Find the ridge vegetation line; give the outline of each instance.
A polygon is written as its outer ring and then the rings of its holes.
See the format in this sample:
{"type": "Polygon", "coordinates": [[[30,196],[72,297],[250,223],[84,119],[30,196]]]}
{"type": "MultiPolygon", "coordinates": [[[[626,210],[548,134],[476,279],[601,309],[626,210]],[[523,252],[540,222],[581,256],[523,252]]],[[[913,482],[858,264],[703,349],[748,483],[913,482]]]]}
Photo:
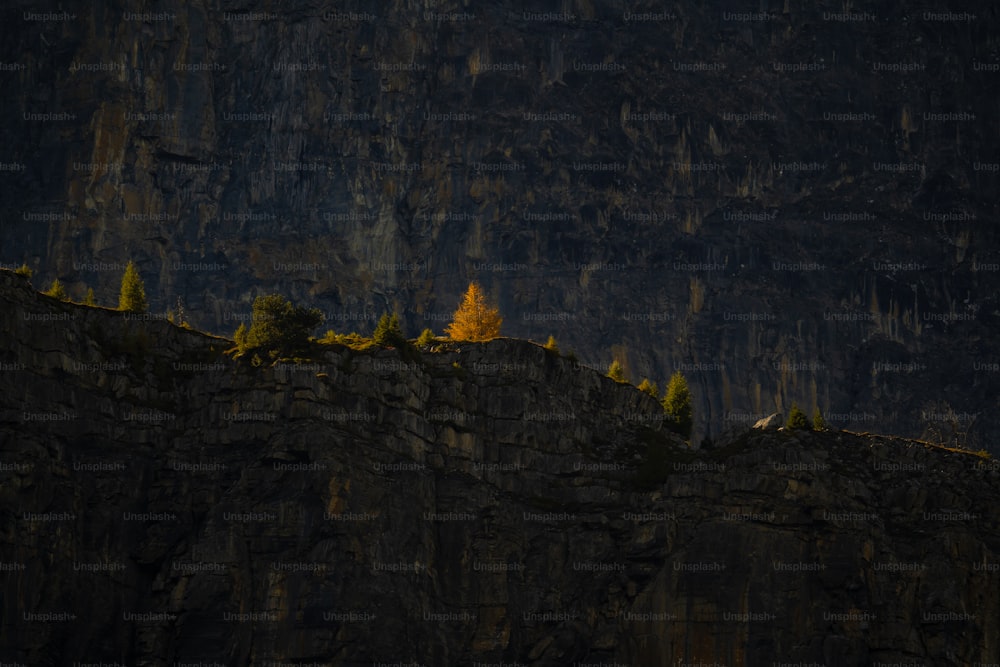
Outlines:
{"type": "MultiPolygon", "coordinates": [[[[0,269],[0,275],[17,276],[21,285],[35,295],[75,308],[83,308],[109,315],[118,315],[144,323],[165,322],[177,331],[228,344],[222,355],[255,368],[314,363],[324,359],[324,353],[333,348],[349,349],[352,353],[396,350],[404,361],[422,362],[422,353],[460,353],[465,345],[501,340],[530,345],[543,350],[552,357],[571,361],[573,370],[600,373],[597,367],[579,362],[572,350],[562,354],[554,337],[550,335],[544,344],[528,339],[500,336],[501,318],[497,309],[489,304],[478,283],[471,283],[445,336],[436,335],[431,329],[424,329],[417,338],[408,338],[403,334],[397,313],[384,313],[371,336],[327,330],[323,337],[313,337],[309,333],[323,322],[321,311],[296,306],[280,295],[259,296],[254,301],[250,328],[242,322],[232,337],[192,328],[184,319],[182,307],[163,316],[149,317],[144,285],[130,261],[122,280],[122,297],[117,308],[95,303],[90,289],[84,302],[70,300],[57,281],[46,291],[37,290],[30,282],[32,272],[26,265],[16,270],[0,269]]],[[[745,426],[723,435],[719,442],[702,441],[702,448],[694,448],[689,441],[693,419],[690,393],[686,379],[680,371],[675,370],[661,399],[656,383],[644,378],[635,388],[658,401],[664,410],[663,426],[685,440],[689,454],[726,451],[738,441],[743,442],[755,429],[745,426]]],[[[922,445],[927,448],[991,459],[987,450],[977,451],[916,438],[829,428],[818,409],[810,421],[794,403],[787,421],[778,431],[790,434],[797,431],[841,433],[871,439],[922,445]]],[[[614,358],[604,375],[617,383],[630,385],[618,360],[614,358]]],[[[132,340],[105,341],[113,353],[131,353],[132,340]]],[[[464,381],[469,370],[456,361],[450,374],[464,381]]],[[[139,332],[145,343],[141,352],[148,352],[148,337],[139,332]]],[[[662,436],[658,431],[645,427],[650,435],[662,436]]]]}

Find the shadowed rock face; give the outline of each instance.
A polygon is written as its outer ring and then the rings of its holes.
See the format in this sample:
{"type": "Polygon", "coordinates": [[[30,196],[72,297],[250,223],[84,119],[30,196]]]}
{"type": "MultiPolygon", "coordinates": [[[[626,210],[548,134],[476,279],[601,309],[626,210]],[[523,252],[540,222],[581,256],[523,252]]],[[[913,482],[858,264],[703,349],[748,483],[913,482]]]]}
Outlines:
{"type": "Polygon", "coordinates": [[[123,262],[136,259],[159,313],[183,298],[189,319],[203,329],[231,334],[257,293],[275,291],[325,310],[333,329],[369,332],[383,310],[396,308],[410,336],[429,326],[440,332],[470,280],[479,279],[501,307],[506,335],[543,340],[552,333],[584,361],[604,367],[616,355],[636,383],[644,375],[662,382],[678,367],[688,373],[696,407],[696,438],[799,405],[833,414],[833,425],[919,436],[937,398],[975,423],[982,447],[997,440],[998,350],[991,332],[997,325],[997,189],[998,9],[982,2],[970,20],[942,17],[938,3],[888,2],[867,13],[825,0],[801,9],[772,1],[750,17],[710,2],[647,16],[618,2],[565,1],[560,13],[540,16],[512,2],[434,10],[414,1],[347,5],[310,2],[248,15],[243,4],[162,2],[145,14],[97,0],[87,13],[37,21],[34,7],[11,10],[0,28],[4,89],[3,157],[18,168],[3,171],[0,204],[5,216],[0,262],[31,265],[45,283],[58,276],[77,297],[93,285],[101,302],[113,303],[123,262]]]}
{"type": "Polygon", "coordinates": [[[1000,561],[998,471],[991,461],[898,438],[841,432],[811,433],[754,430],[700,457],[661,430],[660,408],[649,396],[524,341],[502,339],[434,353],[358,352],[332,345],[320,359],[272,368],[253,368],[222,355],[231,342],[155,321],[143,322],[42,297],[9,272],[0,272],[0,330],[8,344],[0,377],[0,560],[4,572],[0,659],[39,666],[99,661],[141,665],[311,663],[340,665],[513,663],[543,665],[603,662],[635,665],[907,662],[960,666],[1000,660],[997,573],[1000,561]]]}

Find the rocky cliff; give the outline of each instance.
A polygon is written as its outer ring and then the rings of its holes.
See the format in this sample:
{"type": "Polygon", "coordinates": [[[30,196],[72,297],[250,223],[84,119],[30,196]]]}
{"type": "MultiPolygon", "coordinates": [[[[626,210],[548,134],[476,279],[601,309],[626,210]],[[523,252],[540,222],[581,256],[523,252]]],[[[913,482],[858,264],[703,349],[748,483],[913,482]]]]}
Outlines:
{"type": "Polygon", "coordinates": [[[114,304],[123,263],[137,260],[158,313],[182,301],[198,327],[230,335],[258,293],[274,290],[326,311],[331,328],[368,333],[382,310],[397,308],[411,336],[428,325],[440,331],[470,280],[479,279],[500,303],[507,335],[542,340],[552,334],[594,366],[620,358],[634,383],[645,375],[662,382],[677,368],[692,378],[699,437],[797,404],[828,413],[837,426],[916,436],[950,418],[990,448],[1000,435],[996,401],[1000,355],[996,345],[998,253],[998,10],[995,4],[893,0],[868,9],[832,0],[809,3],[683,3],[669,8],[609,0],[564,0],[542,11],[519,2],[304,2],[251,9],[237,2],[94,2],[78,12],[15,2],[0,22],[2,263],[29,262],[43,285],[58,276],[78,298],[91,285],[102,302],[114,304]]]}
{"type": "Polygon", "coordinates": [[[0,334],[5,342],[0,377],[0,661],[34,666],[100,662],[127,665],[467,665],[886,664],[965,665],[1000,661],[1000,500],[998,467],[989,459],[897,438],[845,432],[746,431],[708,452],[689,449],[661,429],[660,408],[649,396],[526,341],[504,339],[423,353],[330,346],[318,356],[259,369],[224,355],[231,342],[159,321],[139,321],[107,309],[77,306],[39,295],[19,276],[0,270],[0,334]]]}

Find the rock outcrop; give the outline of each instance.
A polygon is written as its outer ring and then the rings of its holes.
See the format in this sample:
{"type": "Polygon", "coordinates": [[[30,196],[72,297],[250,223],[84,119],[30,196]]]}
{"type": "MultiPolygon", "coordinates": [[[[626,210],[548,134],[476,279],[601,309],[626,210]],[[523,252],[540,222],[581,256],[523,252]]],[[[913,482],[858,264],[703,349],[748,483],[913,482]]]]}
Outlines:
{"type": "Polygon", "coordinates": [[[781,427],[784,423],[783,415],[779,413],[774,413],[757,421],[752,428],[755,429],[776,429],[781,427]]]}
{"type": "Polygon", "coordinates": [[[998,318],[1000,145],[996,116],[1000,22],[994,3],[966,3],[955,13],[935,4],[889,0],[868,11],[839,0],[753,3],[754,11],[729,10],[726,3],[684,3],[661,11],[610,0],[564,0],[557,11],[534,11],[510,0],[487,4],[387,0],[379,4],[317,1],[250,11],[245,2],[161,0],[136,11],[101,0],[83,10],[47,11],[21,2],[0,21],[4,122],[0,124],[0,206],[4,228],[0,256],[3,267],[29,262],[41,286],[58,277],[78,299],[93,286],[101,303],[114,303],[124,262],[137,260],[156,312],[174,308],[179,297],[197,328],[231,335],[257,294],[275,291],[327,313],[330,328],[368,333],[384,310],[397,309],[410,336],[429,326],[441,332],[470,280],[479,279],[505,315],[505,335],[542,341],[551,334],[586,363],[605,368],[615,355],[631,379],[665,380],[677,368],[687,373],[695,402],[695,440],[799,404],[809,414],[818,407],[836,427],[914,435],[954,417],[987,447],[1000,440],[998,318]]]}
{"type": "Polygon", "coordinates": [[[820,433],[751,430],[721,449],[699,454],[663,431],[660,408],[651,397],[526,341],[503,339],[432,353],[330,348],[318,358],[258,369],[222,354],[230,342],[160,321],[138,321],[111,310],[72,305],[42,296],[10,272],[0,272],[0,331],[6,344],[0,377],[0,571],[0,660],[33,666],[99,662],[149,666],[184,664],[506,664],[755,665],[777,663],[965,665],[1000,661],[1000,531],[1000,472],[992,460],[898,438],[836,431],[820,433]]]}

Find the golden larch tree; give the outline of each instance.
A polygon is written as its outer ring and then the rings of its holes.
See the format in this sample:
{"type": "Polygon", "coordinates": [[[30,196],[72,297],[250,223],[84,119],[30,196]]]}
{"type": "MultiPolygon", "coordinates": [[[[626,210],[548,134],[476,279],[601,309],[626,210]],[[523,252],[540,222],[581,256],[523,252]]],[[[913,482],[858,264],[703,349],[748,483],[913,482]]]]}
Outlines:
{"type": "Polygon", "coordinates": [[[121,285],[119,303],[119,310],[128,312],[141,313],[147,312],[148,308],[143,282],[133,261],[130,260],[126,266],[121,285]]]}
{"type": "Polygon", "coordinates": [[[460,306],[453,316],[453,321],[445,330],[446,334],[453,340],[474,341],[486,341],[499,336],[502,319],[499,314],[498,308],[492,307],[487,303],[484,293],[478,283],[471,282],[460,306]]]}

